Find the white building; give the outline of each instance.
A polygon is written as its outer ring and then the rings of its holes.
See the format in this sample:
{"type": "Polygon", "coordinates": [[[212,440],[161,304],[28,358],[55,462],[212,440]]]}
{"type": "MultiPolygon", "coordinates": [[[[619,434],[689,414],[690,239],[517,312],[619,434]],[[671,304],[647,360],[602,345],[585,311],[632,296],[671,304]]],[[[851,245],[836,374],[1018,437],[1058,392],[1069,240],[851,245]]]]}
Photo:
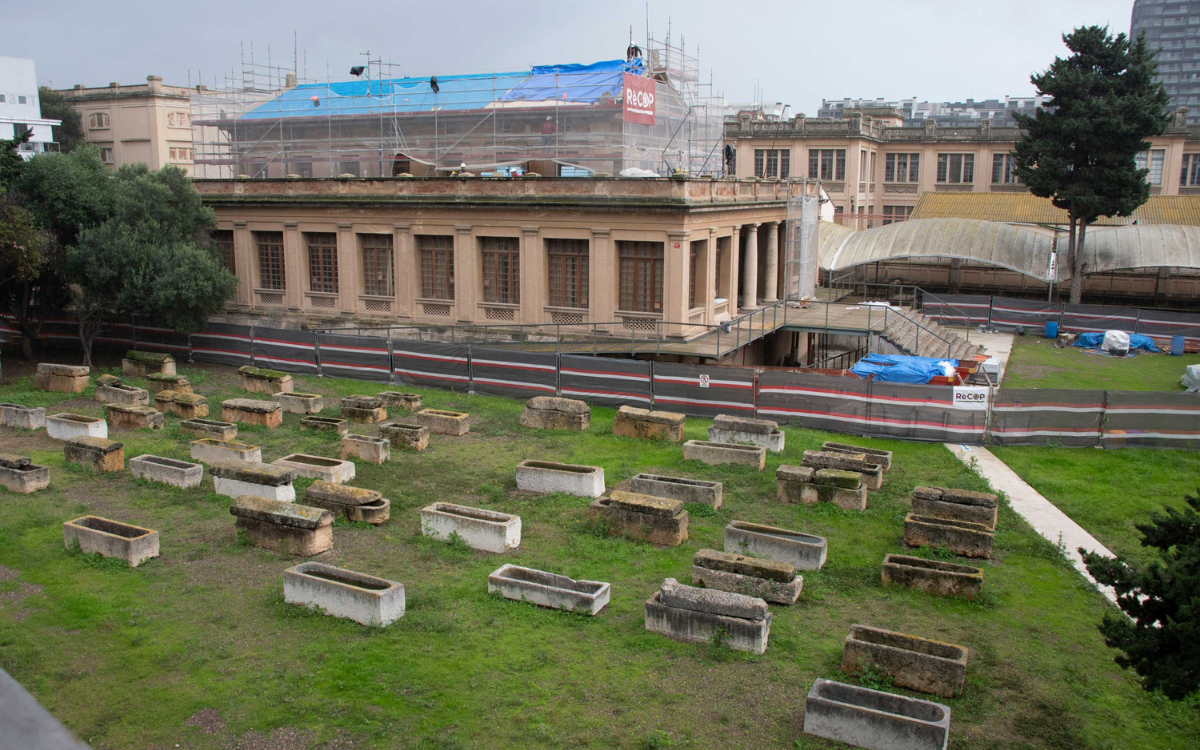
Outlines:
{"type": "Polygon", "coordinates": [[[60,124],[59,120],[43,119],[41,113],[36,73],[34,61],[29,59],[0,56],[0,140],[10,140],[27,129],[33,129],[32,139],[19,147],[21,155],[26,160],[39,153],[58,150],[58,145],[53,139],[52,127],[60,124]]]}

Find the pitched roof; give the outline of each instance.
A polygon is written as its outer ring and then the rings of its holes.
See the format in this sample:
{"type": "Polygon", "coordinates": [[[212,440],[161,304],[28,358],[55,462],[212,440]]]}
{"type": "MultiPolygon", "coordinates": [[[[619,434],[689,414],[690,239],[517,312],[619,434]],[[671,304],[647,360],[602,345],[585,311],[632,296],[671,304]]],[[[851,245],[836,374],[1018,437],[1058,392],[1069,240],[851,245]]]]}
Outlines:
{"type": "MultiPolygon", "coordinates": [[[[1067,225],[1068,220],[1066,211],[1053,206],[1049,199],[1040,198],[1028,193],[983,192],[979,193],[925,192],[920,196],[912,214],[911,219],[940,218],[964,218],[1006,223],[1067,225]]],[[[1171,224],[1200,226],[1200,195],[1180,196],[1152,196],[1129,217],[1102,217],[1096,225],[1129,225],[1136,220],[1138,224],[1171,224]]]]}

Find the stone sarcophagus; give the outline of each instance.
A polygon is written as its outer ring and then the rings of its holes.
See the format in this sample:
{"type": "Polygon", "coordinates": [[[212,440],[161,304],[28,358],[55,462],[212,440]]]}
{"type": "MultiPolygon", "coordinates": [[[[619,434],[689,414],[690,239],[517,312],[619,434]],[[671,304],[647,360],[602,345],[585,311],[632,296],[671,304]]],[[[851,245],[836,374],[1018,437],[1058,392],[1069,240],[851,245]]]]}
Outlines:
{"type": "Polygon", "coordinates": [[[46,412],[44,407],[26,407],[17,403],[0,403],[0,425],[14,428],[32,430],[41,429],[45,427],[46,412]]]}
{"type": "Polygon", "coordinates": [[[681,477],[675,477],[644,473],[632,477],[629,481],[629,488],[632,492],[660,497],[673,498],[685,503],[696,503],[705,504],[718,509],[722,506],[723,483],[719,482],[681,477]]]}
{"type": "Polygon", "coordinates": [[[379,526],[390,518],[390,501],[376,491],[331,483],[318,479],[305,490],[304,502],[308,505],[328,510],[351,521],[368,523],[379,526]]]}
{"type": "Polygon", "coordinates": [[[238,387],[251,392],[269,394],[285,393],[293,391],[293,380],[291,375],[281,371],[245,366],[238,369],[238,387]]]}
{"type": "Polygon", "coordinates": [[[558,492],[583,497],[598,497],[605,492],[604,470],[600,467],[577,465],[527,459],[516,465],[516,479],[518,490],[543,494],[558,492]]]}
{"type": "Polygon", "coordinates": [[[498,593],[507,599],[532,603],[544,607],[569,611],[593,616],[599,614],[608,604],[611,591],[610,585],[605,582],[582,580],[574,580],[564,576],[524,567],[505,564],[488,576],[488,593],[498,593]]]}
{"type": "Polygon", "coordinates": [[[801,570],[820,570],[826,561],[828,544],[826,538],[777,527],[734,520],[724,528],[723,542],[725,551],[787,563],[801,570]]]}
{"type": "Polygon", "coordinates": [[[791,564],[709,549],[701,549],[694,557],[691,571],[693,584],[698,587],[748,595],[761,598],[767,602],[788,605],[795,604],[802,590],[803,579],[791,564]]]}
{"type": "Polygon", "coordinates": [[[173,356],[166,353],[137,351],[129,350],[122,360],[122,374],[131,377],[144,377],[150,374],[159,374],[172,375],[176,374],[176,362],[173,356]]]}
{"type": "Polygon", "coordinates": [[[179,393],[192,393],[193,389],[192,385],[186,376],[175,374],[146,374],[145,379],[147,386],[147,390],[151,393],[157,393],[164,390],[169,390],[179,393]]]}
{"type": "Polygon", "coordinates": [[[363,461],[376,464],[384,464],[390,457],[390,451],[391,443],[386,439],[363,435],[348,435],[342,437],[340,458],[345,459],[356,458],[363,461]]]}
{"type": "Polygon", "coordinates": [[[726,415],[717,415],[708,431],[709,440],[718,443],[734,443],[755,445],[772,452],[783,452],[785,445],[785,434],[779,428],[776,421],[726,415]]]}
{"type": "Polygon", "coordinates": [[[965,647],[906,634],[853,624],[844,644],[841,671],[847,674],[859,674],[864,668],[875,667],[891,678],[896,686],[949,698],[962,694],[966,675],[968,651],[965,647]]]}
{"type": "Polygon", "coordinates": [[[349,461],[299,453],[293,453],[276,460],[272,464],[294,470],[297,475],[308,478],[318,479],[334,484],[340,484],[352,480],[356,473],[355,465],[349,461]]]}
{"type": "Polygon", "coordinates": [[[293,482],[297,475],[294,469],[275,465],[233,460],[210,463],[210,473],[214,480],[214,491],[218,494],[230,497],[253,496],[281,502],[291,502],[295,500],[295,492],[293,482]]]}
{"type": "Polygon", "coordinates": [[[811,467],[782,465],[776,470],[777,486],[777,499],[781,502],[804,504],[815,504],[819,502],[830,502],[846,510],[866,510],[867,491],[862,482],[861,474],[833,469],[815,469],[811,467]]]}
{"type": "Polygon", "coordinates": [[[336,418],[313,416],[308,416],[303,418],[299,422],[301,429],[306,429],[318,431],[331,431],[343,436],[347,434],[349,425],[348,421],[340,418],[336,418]]]}
{"type": "Polygon", "coordinates": [[[90,416],[67,413],[60,413],[45,417],[47,435],[51,438],[59,440],[67,440],[77,437],[95,437],[106,438],[108,434],[108,426],[105,420],[90,416]]]}
{"type": "Polygon", "coordinates": [[[380,424],[378,428],[382,437],[388,440],[392,446],[418,452],[424,451],[427,447],[430,433],[427,427],[416,424],[407,424],[403,422],[395,421],[380,424]]]}
{"type": "Polygon", "coordinates": [[[521,538],[521,520],[518,516],[501,512],[447,503],[438,502],[420,510],[422,534],[435,539],[448,540],[457,535],[468,547],[494,553],[502,553],[519,546],[521,538]]]}
{"type": "Polygon", "coordinates": [[[66,461],[90,468],[101,473],[116,472],[124,470],[124,464],[123,443],[96,437],[76,437],[64,442],[64,453],[66,461]]]}
{"type": "Polygon", "coordinates": [[[584,401],[548,396],[538,396],[528,400],[520,416],[520,425],[532,429],[549,429],[579,431],[587,430],[590,425],[590,408],[584,401]]]}
{"type": "Polygon", "coordinates": [[[656,411],[621,405],[614,417],[613,428],[613,435],[637,438],[666,440],[672,442],[678,442],[682,440],[686,416],[679,413],[656,411]]]}
{"type": "Polygon", "coordinates": [[[24,494],[29,494],[45,488],[50,484],[49,467],[33,464],[29,458],[10,454],[0,454],[0,485],[13,492],[24,494]]]}
{"type": "Polygon", "coordinates": [[[671,578],[667,578],[660,589],[645,604],[645,630],[688,643],[711,643],[718,641],[732,649],[759,654],[764,653],[768,645],[771,616],[765,600],[736,593],[686,586],[671,578]]]}
{"type": "Polygon", "coordinates": [[[132,406],[113,404],[106,404],[105,408],[107,420],[117,429],[129,430],[148,429],[162,429],[165,425],[165,417],[160,411],[148,406],[132,406]]]}
{"type": "Polygon", "coordinates": [[[191,442],[190,454],[193,459],[208,464],[233,460],[252,463],[261,463],[261,447],[247,444],[212,438],[202,438],[191,442]]]}
{"type": "Polygon", "coordinates": [[[238,429],[236,424],[222,421],[205,419],[188,419],[180,422],[179,427],[184,431],[200,437],[212,438],[221,441],[231,441],[236,438],[238,429]]]}
{"type": "Polygon", "coordinates": [[[837,442],[827,441],[821,447],[822,452],[835,452],[857,454],[866,454],[870,457],[872,462],[881,466],[884,472],[890,471],[892,460],[892,452],[886,450],[856,446],[837,442]]]}
{"type": "Polygon", "coordinates": [[[149,405],[150,394],[148,390],[124,384],[117,378],[106,381],[98,377],[94,392],[95,401],[106,404],[133,405],[149,405]]]}
{"type": "Polygon", "coordinates": [[[341,416],[348,421],[370,424],[375,424],[387,421],[387,413],[384,401],[378,397],[364,396],[347,396],[341,400],[341,416]]]}
{"type": "Polygon", "coordinates": [[[392,391],[383,391],[376,395],[383,400],[386,407],[390,409],[401,409],[410,412],[422,410],[423,400],[421,394],[392,391]]]}
{"type": "Polygon", "coordinates": [[[156,406],[162,411],[173,414],[185,420],[203,418],[209,416],[209,409],[206,397],[192,393],[183,393],[171,391],[161,391],[155,395],[156,406]],[[166,398],[169,393],[171,398],[166,398]]]}
{"type": "Polygon", "coordinates": [[[894,584],[940,596],[960,596],[972,601],[980,596],[983,580],[983,570],[975,567],[903,555],[887,554],[881,567],[881,584],[886,585],[894,584]]]}
{"type": "Polygon", "coordinates": [[[946,548],[958,555],[977,558],[990,558],[995,533],[988,527],[981,524],[922,516],[911,513],[904,520],[904,541],[907,546],[916,547],[946,548]]]}
{"type": "Polygon", "coordinates": [[[280,392],[272,395],[272,400],[280,404],[283,410],[288,413],[301,414],[315,414],[321,412],[324,408],[324,397],[319,394],[291,392],[280,392]]]}
{"type": "Polygon", "coordinates": [[[201,483],[203,475],[203,465],[164,457],[145,454],[129,460],[130,472],[136,477],[150,481],[162,483],[181,488],[196,487],[201,483]]]}
{"type": "Polygon", "coordinates": [[[83,392],[90,384],[89,375],[90,371],[89,367],[46,363],[38,363],[35,377],[35,386],[38,390],[50,392],[79,393],[83,392]]]}
{"type": "Polygon", "coordinates": [[[228,422],[241,422],[252,425],[260,425],[270,428],[278,428],[282,423],[282,407],[274,401],[264,401],[248,399],[230,399],[222,402],[222,420],[228,422]]]}
{"type": "Polygon", "coordinates": [[[404,419],[407,424],[417,424],[425,427],[432,433],[454,436],[462,436],[467,434],[469,430],[469,414],[442,410],[423,409],[404,419]]]}
{"type": "Polygon", "coordinates": [[[997,522],[998,496],[994,494],[958,489],[918,486],[912,492],[912,511],[915,515],[980,524],[994,530],[997,522]]]}
{"type": "Polygon", "coordinates": [[[875,457],[862,453],[857,454],[842,452],[805,451],[800,466],[812,468],[816,470],[834,470],[855,472],[861,475],[862,483],[867,490],[876,491],[880,489],[882,485],[884,471],[882,465],[877,463],[875,457]]]}
{"type": "Polygon", "coordinates": [[[606,526],[610,533],[639,541],[665,546],[677,546],[688,539],[688,514],[680,500],[620,491],[613,491],[610,496],[597,498],[589,507],[589,516],[606,526]]]}
{"type": "Polygon", "coordinates": [[[236,528],[245,533],[252,543],[262,548],[299,556],[312,556],[328,551],[332,546],[332,526],[334,517],[331,511],[262,497],[244,495],[235,498],[229,510],[236,519],[236,528]]]}
{"type": "Polygon", "coordinates": [[[946,750],[949,734],[950,708],[942,704],[817,678],[806,698],[803,731],[808,734],[871,750],[946,750]]]}
{"type": "Polygon", "coordinates": [[[284,571],[284,602],[316,609],[330,616],[354,621],[367,626],[384,627],[403,617],[405,612],[405,591],[404,584],[312,561],[298,564],[284,571]]]}
{"type": "Polygon", "coordinates": [[[766,449],[761,447],[729,443],[718,443],[706,441],[689,440],[683,444],[683,458],[687,460],[696,460],[711,465],[731,464],[751,466],[760,471],[764,468],[766,449]]]}
{"type": "Polygon", "coordinates": [[[157,531],[96,516],[86,516],[63,523],[64,548],[70,550],[77,545],[81,552],[124,560],[131,567],[136,567],[146,560],[159,556],[159,535],[157,531]]]}

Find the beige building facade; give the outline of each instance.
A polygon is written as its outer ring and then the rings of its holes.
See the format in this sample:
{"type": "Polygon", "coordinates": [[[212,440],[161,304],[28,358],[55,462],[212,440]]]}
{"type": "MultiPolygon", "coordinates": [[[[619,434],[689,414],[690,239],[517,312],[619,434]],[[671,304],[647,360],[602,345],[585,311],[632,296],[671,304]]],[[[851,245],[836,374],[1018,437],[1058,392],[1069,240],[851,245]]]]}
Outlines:
{"type": "Polygon", "coordinates": [[[186,87],[163,85],[161,76],[149,75],[145,84],[124,85],[114,82],[105,87],[88,88],[80,84],[72,88],[59,91],[81,116],[84,134],[87,141],[99,147],[102,160],[114,169],[125,164],[143,163],[154,169],[175,165],[193,175],[193,145],[190,109],[190,90],[186,87]]]}

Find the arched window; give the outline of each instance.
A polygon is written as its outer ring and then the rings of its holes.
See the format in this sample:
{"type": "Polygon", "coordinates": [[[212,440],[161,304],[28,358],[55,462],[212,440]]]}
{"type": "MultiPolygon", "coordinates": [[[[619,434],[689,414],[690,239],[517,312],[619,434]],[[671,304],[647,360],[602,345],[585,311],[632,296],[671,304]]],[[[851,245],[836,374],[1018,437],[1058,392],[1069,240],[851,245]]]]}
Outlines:
{"type": "Polygon", "coordinates": [[[89,127],[93,129],[110,128],[110,119],[108,113],[99,112],[90,114],[89,119],[89,127]]]}

